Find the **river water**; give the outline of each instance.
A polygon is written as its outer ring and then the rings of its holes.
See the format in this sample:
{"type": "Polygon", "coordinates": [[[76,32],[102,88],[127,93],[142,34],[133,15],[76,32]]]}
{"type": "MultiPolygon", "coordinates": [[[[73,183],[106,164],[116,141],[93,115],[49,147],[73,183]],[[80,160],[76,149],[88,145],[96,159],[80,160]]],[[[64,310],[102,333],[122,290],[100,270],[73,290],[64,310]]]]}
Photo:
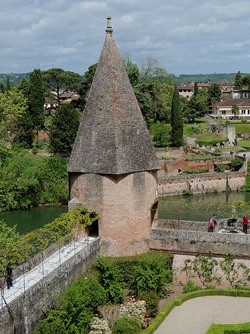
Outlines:
{"type": "Polygon", "coordinates": [[[68,211],[67,206],[61,206],[57,207],[38,207],[32,208],[28,210],[17,210],[2,212],[0,212],[0,220],[4,220],[8,225],[12,227],[15,225],[17,226],[17,231],[22,234],[38,228],[52,221],[62,213],[68,211]]]}
{"type": "MultiPolygon", "coordinates": [[[[226,218],[236,216],[235,218],[240,218],[246,213],[250,214],[250,193],[232,192],[228,193],[216,193],[202,194],[187,196],[179,196],[167,197],[159,201],[159,218],[165,218],[181,220],[208,221],[210,216],[213,214],[217,214],[218,219],[226,218]]],[[[68,211],[67,206],[61,206],[59,207],[38,207],[27,210],[18,210],[14,211],[0,212],[0,220],[4,220],[9,226],[17,225],[17,231],[22,234],[38,228],[52,221],[62,213],[68,211]]]]}
{"type": "Polygon", "coordinates": [[[250,193],[234,192],[228,193],[216,193],[200,194],[188,196],[179,196],[167,197],[159,201],[159,218],[165,218],[181,220],[208,221],[211,214],[216,214],[219,219],[231,217],[240,218],[246,213],[250,214],[250,193]]]}

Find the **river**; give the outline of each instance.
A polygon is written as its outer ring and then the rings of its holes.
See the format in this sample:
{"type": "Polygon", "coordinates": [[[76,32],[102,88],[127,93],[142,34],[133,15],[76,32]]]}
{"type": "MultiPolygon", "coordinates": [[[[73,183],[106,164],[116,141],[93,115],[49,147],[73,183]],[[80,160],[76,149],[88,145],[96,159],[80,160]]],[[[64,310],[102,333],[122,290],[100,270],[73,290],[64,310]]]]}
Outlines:
{"type": "MultiPolygon", "coordinates": [[[[246,213],[250,214],[250,193],[234,192],[228,193],[212,193],[187,196],[179,196],[167,197],[159,200],[159,218],[165,218],[181,220],[208,221],[211,214],[217,214],[218,219],[223,218],[227,218],[236,215],[236,217],[240,217],[246,213]]],[[[20,210],[0,212],[0,220],[4,220],[9,226],[17,225],[17,231],[22,234],[40,227],[52,221],[62,213],[68,210],[67,206],[61,206],[57,207],[38,207],[27,210],[20,210]]]]}
{"type": "Polygon", "coordinates": [[[159,218],[165,218],[181,220],[208,221],[210,216],[213,214],[217,215],[218,219],[236,216],[235,218],[240,217],[246,213],[250,214],[250,193],[234,192],[226,193],[216,193],[200,194],[188,196],[179,196],[167,197],[159,201],[159,218]]]}
{"type": "Polygon", "coordinates": [[[16,224],[17,230],[20,234],[23,234],[40,227],[52,221],[62,213],[68,211],[67,206],[51,207],[38,207],[32,208],[28,210],[16,210],[10,211],[0,212],[0,220],[4,220],[7,224],[7,225],[12,227],[16,224]]]}

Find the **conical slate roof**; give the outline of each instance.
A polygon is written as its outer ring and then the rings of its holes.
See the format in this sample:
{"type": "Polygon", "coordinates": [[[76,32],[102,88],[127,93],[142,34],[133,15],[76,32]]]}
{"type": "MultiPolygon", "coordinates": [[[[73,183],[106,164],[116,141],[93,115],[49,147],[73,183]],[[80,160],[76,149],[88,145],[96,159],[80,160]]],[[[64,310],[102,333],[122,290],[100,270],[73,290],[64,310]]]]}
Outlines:
{"type": "Polygon", "coordinates": [[[156,157],[153,145],[137,101],[112,35],[112,29],[109,25],[106,30],[107,34],[85,108],[74,144],[69,163],[68,172],[81,173],[110,174],[116,175],[136,172],[141,171],[159,170],[159,163],[156,157]]]}

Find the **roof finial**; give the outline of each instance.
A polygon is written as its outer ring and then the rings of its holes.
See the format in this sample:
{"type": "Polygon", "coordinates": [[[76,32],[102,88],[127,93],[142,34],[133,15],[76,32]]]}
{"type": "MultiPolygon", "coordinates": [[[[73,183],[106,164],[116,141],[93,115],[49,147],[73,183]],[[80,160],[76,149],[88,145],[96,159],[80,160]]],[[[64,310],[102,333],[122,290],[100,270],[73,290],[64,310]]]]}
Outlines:
{"type": "Polygon", "coordinates": [[[107,18],[107,26],[105,30],[108,34],[112,35],[113,30],[111,21],[111,17],[109,15],[107,18]]]}

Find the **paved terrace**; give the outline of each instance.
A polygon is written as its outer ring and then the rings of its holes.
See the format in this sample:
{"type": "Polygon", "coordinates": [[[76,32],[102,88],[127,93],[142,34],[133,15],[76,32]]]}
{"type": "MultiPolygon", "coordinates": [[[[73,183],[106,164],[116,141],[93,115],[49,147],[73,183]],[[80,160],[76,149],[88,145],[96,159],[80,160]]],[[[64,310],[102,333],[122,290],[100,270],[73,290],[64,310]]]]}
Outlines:
{"type": "Polygon", "coordinates": [[[90,245],[97,239],[92,237],[88,237],[82,240],[73,242],[63,247],[47,258],[41,263],[30,271],[26,272],[22,275],[18,277],[13,279],[13,286],[9,289],[5,288],[2,292],[0,299],[0,310],[6,306],[4,300],[8,304],[18,297],[19,297],[23,294],[30,288],[57,268],[62,264],[68,260],[73,259],[74,255],[81,251],[86,252],[86,255],[88,255],[90,251],[90,245]]]}

